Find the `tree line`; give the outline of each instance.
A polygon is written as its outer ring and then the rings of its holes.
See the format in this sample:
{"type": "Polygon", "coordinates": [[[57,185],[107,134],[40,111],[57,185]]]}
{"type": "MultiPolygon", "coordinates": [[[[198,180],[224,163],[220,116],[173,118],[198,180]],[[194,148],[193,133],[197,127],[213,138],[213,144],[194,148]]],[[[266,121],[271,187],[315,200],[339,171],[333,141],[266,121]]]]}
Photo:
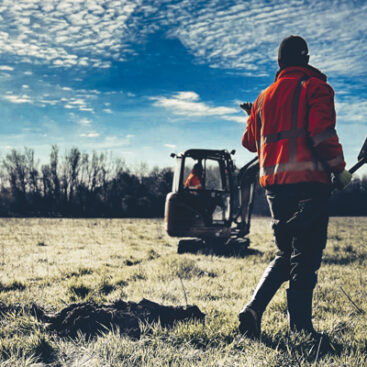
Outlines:
{"type": "MultiPolygon", "coordinates": [[[[27,148],[22,151],[12,150],[0,160],[0,216],[30,216],[73,217],[162,217],[164,212],[165,196],[171,191],[173,172],[171,168],[161,168],[155,167],[149,170],[147,166],[143,164],[133,170],[123,160],[109,156],[105,153],[83,153],[77,148],[73,148],[61,155],[58,147],[54,145],[51,149],[48,163],[40,165],[35,157],[34,150],[27,148]]],[[[367,215],[367,176],[361,179],[356,177],[345,190],[334,192],[331,198],[330,209],[331,215],[348,215],[363,216],[367,215]]],[[[263,190],[257,185],[255,198],[254,215],[270,215],[263,190]]]]}
{"type": "Polygon", "coordinates": [[[77,148],[72,148],[61,157],[58,146],[52,146],[49,159],[49,163],[41,165],[37,162],[33,150],[28,148],[21,152],[14,149],[1,159],[0,178],[0,216],[55,216],[78,217],[155,217],[162,216],[166,194],[170,191],[173,174],[170,168],[154,168],[148,172],[147,167],[143,164],[133,172],[123,160],[110,157],[105,153],[83,153],[77,148]]]}

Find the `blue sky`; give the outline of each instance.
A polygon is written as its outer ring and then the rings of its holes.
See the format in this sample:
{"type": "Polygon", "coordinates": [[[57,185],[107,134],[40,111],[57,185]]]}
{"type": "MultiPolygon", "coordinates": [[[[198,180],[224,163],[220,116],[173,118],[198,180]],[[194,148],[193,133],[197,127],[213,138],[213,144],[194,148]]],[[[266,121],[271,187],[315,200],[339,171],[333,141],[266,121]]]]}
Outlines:
{"type": "Polygon", "coordinates": [[[247,120],[237,105],[241,101],[253,101],[261,90],[272,82],[277,68],[277,48],[282,39],[291,34],[302,35],[309,43],[310,63],[325,72],[336,93],[337,128],[348,165],[353,164],[367,132],[367,1],[307,1],[299,0],[275,1],[204,0],[106,0],[2,0],[0,4],[0,154],[4,155],[12,148],[32,147],[42,162],[46,161],[52,144],[57,144],[62,152],[74,146],[85,152],[104,151],[125,159],[131,167],[142,161],[152,167],[173,165],[168,154],[190,148],[237,149],[236,159],[238,166],[253,157],[241,147],[240,141],[247,120]]]}

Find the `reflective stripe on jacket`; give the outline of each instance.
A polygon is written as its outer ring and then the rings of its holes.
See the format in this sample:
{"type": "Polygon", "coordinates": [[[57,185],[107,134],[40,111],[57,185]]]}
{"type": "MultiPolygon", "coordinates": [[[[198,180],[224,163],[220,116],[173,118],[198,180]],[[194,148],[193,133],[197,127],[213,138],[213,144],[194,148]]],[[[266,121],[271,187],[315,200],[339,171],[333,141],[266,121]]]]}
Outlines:
{"type": "Polygon", "coordinates": [[[260,183],[264,188],[276,184],[290,184],[304,182],[313,182],[330,183],[330,172],[339,173],[344,169],[345,165],[342,148],[339,142],[335,127],[334,91],[326,82],[326,76],[311,66],[305,67],[290,67],[280,70],[274,83],[260,93],[252,108],[242,140],[242,145],[251,151],[258,153],[260,166],[260,183]]]}

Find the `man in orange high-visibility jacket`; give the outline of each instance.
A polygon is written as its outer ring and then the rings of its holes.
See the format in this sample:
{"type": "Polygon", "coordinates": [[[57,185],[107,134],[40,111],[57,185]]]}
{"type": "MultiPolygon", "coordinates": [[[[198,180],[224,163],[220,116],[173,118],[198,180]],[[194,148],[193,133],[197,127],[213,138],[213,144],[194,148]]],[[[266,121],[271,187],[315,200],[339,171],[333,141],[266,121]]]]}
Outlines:
{"type": "Polygon", "coordinates": [[[317,281],[316,273],[320,266],[323,250],[326,246],[328,218],[328,201],[330,192],[331,174],[335,175],[341,186],[347,185],[351,179],[351,175],[345,168],[343,153],[335,128],[334,91],[326,82],[326,76],[309,64],[308,48],[305,40],[297,36],[290,36],[281,42],[278,52],[279,69],[274,83],[261,92],[250,110],[246,129],[242,138],[242,143],[248,150],[258,153],[260,169],[260,183],[265,189],[272,217],[275,240],[278,250],[277,254],[264,273],[250,301],[239,314],[241,332],[249,337],[260,337],[261,316],[271,299],[284,281],[290,281],[287,291],[288,313],[291,330],[299,331],[303,330],[317,336],[312,323],[312,294],[317,281]]]}

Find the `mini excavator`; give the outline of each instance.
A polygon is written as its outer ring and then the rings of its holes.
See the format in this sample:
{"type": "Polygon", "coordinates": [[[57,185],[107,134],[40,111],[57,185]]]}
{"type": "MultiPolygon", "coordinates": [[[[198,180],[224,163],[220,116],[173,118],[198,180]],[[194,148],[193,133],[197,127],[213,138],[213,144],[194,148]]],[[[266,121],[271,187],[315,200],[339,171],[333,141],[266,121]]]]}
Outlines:
{"type": "Polygon", "coordinates": [[[217,248],[237,250],[246,249],[250,244],[250,240],[245,237],[249,234],[251,217],[254,201],[254,196],[259,169],[258,158],[254,158],[240,169],[235,167],[232,157],[236,151],[200,149],[189,149],[183,153],[170,155],[177,160],[174,174],[172,192],[167,195],[165,207],[165,224],[167,233],[174,237],[185,237],[178,242],[178,253],[192,252],[201,248],[217,248]],[[200,188],[191,188],[184,184],[194,166],[199,164],[201,168],[200,188]]]}

